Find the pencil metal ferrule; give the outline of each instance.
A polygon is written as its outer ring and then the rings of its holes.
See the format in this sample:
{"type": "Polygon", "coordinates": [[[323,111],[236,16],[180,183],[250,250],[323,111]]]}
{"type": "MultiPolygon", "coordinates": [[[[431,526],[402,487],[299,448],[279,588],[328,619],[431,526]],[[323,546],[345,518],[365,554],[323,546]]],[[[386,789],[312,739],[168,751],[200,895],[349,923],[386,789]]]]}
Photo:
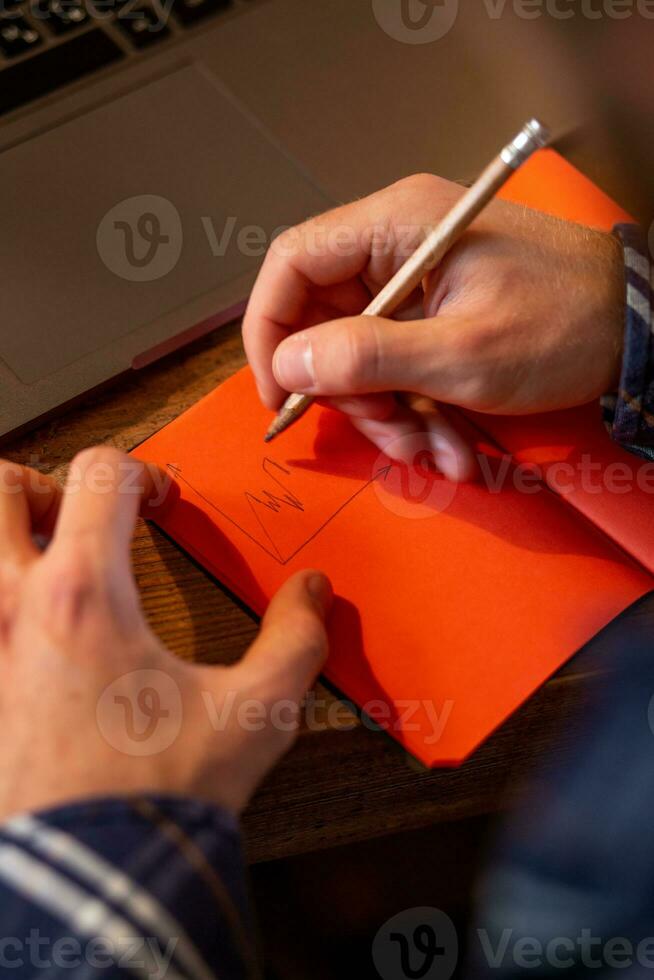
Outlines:
{"type": "Polygon", "coordinates": [[[528,121],[514,140],[505,147],[501,153],[502,161],[513,169],[517,169],[537,150],[546,146],[550,138],[550,130],[536,118],[528,121]]]}

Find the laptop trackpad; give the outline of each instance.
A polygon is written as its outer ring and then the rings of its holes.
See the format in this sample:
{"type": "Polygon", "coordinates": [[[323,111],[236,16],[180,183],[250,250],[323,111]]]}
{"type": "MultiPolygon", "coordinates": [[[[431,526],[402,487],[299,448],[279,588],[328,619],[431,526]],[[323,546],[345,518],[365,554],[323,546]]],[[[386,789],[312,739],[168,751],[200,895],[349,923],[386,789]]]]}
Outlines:
{"type": "Polygon", "coordinates": [[[218,83],[196,66],[188,66],[0,155],[0,179],[12,198],[4,211],[0,245],[0,267],[2,271],[0,356],[24,383],[34,382],[182,306],[190,300],[256,269],[273,231],[329,204],[297,168],[220,89],[218,83]]]}

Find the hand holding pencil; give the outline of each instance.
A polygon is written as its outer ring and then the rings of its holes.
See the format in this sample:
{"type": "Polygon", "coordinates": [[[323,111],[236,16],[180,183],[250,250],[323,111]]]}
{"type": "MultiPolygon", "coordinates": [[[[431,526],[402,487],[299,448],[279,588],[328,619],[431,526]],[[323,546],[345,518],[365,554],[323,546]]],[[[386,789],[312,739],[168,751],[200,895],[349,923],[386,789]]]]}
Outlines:
{"type": "Polygon", "coordinates": [[[378,314],[407,257],[406,229],[437,228],[469,192],[434,176],[411,177],[363,200],[321,216],[291,232],[269,252],[252,295],[244,323],[244,342],[265,405],[278,410],[289,391],[326,400],[351,416],[354,425],[391,456],[402,458],[402,436],[420,429],[427,433],[436,464],[451,479],[467,479],[475,473],[472,451],[434,404],[434,399],[483,411],[516,414],[580,404],[608,390],[615,381],[620,359],[622,276],[619,250],[612,237],[495,200],[481,212],[467,232],[402,300],[393,320],[378,314]],[[343,251],[315,248],[318,229],[324,242],[341,227],[353,230],[355,247],[343,251]],[[386,228],[391,247],[375,250],[373,229],[386,228]],[[422,400],[397,398],[395,392],[418,393],[422,400]]]}

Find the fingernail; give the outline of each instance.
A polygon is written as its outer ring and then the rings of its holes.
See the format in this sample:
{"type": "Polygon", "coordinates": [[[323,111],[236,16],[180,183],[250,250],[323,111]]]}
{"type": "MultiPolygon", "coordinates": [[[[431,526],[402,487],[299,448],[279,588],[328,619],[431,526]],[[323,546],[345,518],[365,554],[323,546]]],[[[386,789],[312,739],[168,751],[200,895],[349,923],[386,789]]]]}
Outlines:
{"type": "Polygon", "coordinates": [[[312,599],[319,603],[324,613],[328,612],[332,604],[333,594],[331,584],[327,576],[320,572],[314,572],[306,579],[306,587],[308,592],[312,599]]]}
{"type": "Polygon", "coordinates": [[[275,353],[273,361],[273,372],[277,381],[285,390],[295,392],[302,392],[314,387],[315,382],[312,345],[305,331],[291,336],[281,343],[275,353]]]}
{"type": "Polygon", "coordinates": [[[460,477],[461,467],[459,456],[449,442],[439,436],[431,436],[430,441],[436,467],[449,479],[453,481],[458,481],[460,477]]]}
{"type": "Polygon", "coordinates": [[[257,392],[259,399],[264,405],[266,404],[263,392],[261,387],[257,379],[255,377],[255,384],[257,392]]]}

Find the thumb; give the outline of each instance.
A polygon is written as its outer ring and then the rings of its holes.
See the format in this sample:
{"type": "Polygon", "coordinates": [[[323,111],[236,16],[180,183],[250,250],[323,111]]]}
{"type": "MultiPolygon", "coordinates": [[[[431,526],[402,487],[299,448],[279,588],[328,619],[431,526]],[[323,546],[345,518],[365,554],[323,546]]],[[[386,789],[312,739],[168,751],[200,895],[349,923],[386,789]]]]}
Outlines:
{"type": "Polygon", "coordinates": [[[457,332],[451,329],[451,316],[441,315],[437,318],[412,321],[400,321],[368,316],[350,317],[321,324],[292,334],[278,345],[273,360],[273,370],[277,383],[287,391],[324,396],[349,395],[392,390],[409,390],[434,397],[434,389],[440,387],[439,378],[445,378],[454,358],[453,345],[449,339],[457,332]]]}
{"type": "Polygon", "coordinates": [[[250,674],[248,686],[256,688],[265,702],[278,699],[288,699],[300,701],[317,676],[327,656],[328,644],[325,620],[332,603],[332,588],[326,576],[321,572],[309,570],[297,573],[286,582],[273,598],[263,618],[259,635],[238,668],[242,675],[250,674]]]}

